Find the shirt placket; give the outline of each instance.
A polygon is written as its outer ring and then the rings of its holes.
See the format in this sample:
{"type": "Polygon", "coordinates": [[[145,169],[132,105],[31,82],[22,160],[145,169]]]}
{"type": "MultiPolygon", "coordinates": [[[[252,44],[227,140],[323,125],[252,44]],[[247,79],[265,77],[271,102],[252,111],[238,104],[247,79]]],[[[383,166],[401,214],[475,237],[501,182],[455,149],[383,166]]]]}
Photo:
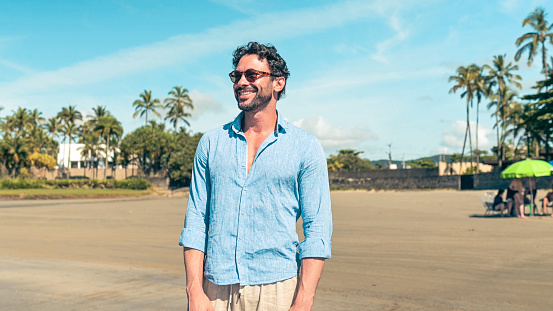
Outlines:
{"type": "Polygon", "coordinates": [[[247,155],[248,148],[245,136],[241,135],[237,154],[239,154],[238,160],[241,167],[240,172],[243,182],[240,197],[240,203],[238,213],[238,224],[236,246],[236,263],[238,274],[239,283],[243,284],[249,282],[249,277],[246,263],[244,261],[245,247],[247,242],[246,231],[250,220],[248,218],[248,209],[251,208],[251,204],[254,200],[248,199],[252,196],[248,192],[248,182],[255,171],[255,166],[258,156],[277,139],[274,135],[270,135],[261,145],[258,149],[249,172],[247,168],[248,154],[247,155]]]}
{"type": "Polygon", "coordinates": [[[238,143],[237,152],[238,156],[237,159],[239,163],[237,164],[240,166],[239,173],[242,183],[242,187],[240,195],[240,203],[238,209],[238,224],[236,242],[236,252],[235,257],[238,274],[239,283],[247,282],[248,274],[244,261],[243,255],[245,252],[245,241],[244,237],[247,220],[246,222],[247,196],[247,179],[248,175],[247,168],[247,142],[245,136],[241,135],[238,143]]]}

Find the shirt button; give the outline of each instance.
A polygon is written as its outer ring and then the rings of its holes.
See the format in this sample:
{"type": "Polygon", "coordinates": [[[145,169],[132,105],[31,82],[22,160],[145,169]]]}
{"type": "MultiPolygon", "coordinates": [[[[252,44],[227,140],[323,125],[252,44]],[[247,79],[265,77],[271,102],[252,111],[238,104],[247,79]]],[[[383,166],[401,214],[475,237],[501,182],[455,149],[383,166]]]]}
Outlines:
{"type": "Polygon", "coordinates": [[[242,163],[241,166],[244,167],[245,167],[245,163],[242,163]]]}
{"type": "Polygon", "coordinates": [[[244,191],[247,191],[247,189],[248,188],[244,187],[244,191]]]}
{"type": "Polygon", "coordinates": [[[242,212],[241,211],[241,215],[244,215],[246,213],[242,212]]]}
{"type": "Polygon", "coordinates": [[[242,237],[240,235],[239,240],[242,240],[242,237]]]}

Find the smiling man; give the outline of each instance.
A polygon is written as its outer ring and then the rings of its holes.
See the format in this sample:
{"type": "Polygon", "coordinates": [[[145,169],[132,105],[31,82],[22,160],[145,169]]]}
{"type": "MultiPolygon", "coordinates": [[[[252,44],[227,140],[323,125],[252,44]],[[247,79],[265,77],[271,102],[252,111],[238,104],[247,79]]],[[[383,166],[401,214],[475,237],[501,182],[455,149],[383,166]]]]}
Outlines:
{"type": "Polygon", "coordinates": [[[184,259],[187,281],[186,291],[190,310],[310,310],[325,260],[331,256],[332,216],[326,160],[321,145],[314,136],[290,124],[277,112],[276,103],[284,94],[289,72],[285,62],[273,46],[251,42],[234,51],[233,65],[235,69],[229,74],[240,113],[234,121],[206,133],[199,143],[195,157],[184,229],[181,234],[180,245],[184,247],[184,259]],[[296,231],[296,223],[301,215],[305,240],[300,243],[296,231]]]}

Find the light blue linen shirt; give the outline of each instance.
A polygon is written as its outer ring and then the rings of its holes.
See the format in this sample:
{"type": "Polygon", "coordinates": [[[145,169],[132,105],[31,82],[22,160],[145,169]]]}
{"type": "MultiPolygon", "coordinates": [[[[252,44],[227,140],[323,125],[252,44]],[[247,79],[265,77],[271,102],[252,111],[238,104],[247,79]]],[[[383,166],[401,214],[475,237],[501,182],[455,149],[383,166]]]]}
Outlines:
{"type": "Polygon", "coordinates": [[[313,257],[331,258],[332,215],[327,166],[325,156],[320,144],[314,136],[296,127],[278,115],[277,128],[260,146],[248,174],[247,170],[247,141],[241,127],[243,111],[234,121],[204,134],[199,143],[195,156],[184,228],[181,234],[179,245],[199,250],[206,254],[204,276],[213,283],[220,285],[234,284],[247,285],[267,284],[287,279],[297,275],[301,259],[313,257]],[[305,239],[299,244],[295,223],[302,216],[305,239]]]}

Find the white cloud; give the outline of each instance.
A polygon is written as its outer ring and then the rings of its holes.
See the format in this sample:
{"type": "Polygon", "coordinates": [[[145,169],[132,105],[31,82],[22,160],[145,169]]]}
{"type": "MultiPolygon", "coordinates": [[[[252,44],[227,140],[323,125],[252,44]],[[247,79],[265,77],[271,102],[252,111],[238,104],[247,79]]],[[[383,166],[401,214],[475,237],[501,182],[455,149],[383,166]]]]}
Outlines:
{"type": "Polygon", "coordinates": [[[206,93],[202,93],[197,90],[193,90],[190,92],[190,96],[193,102],[194,108],[191,112],[192,116],[191,119],[196,120],[201,116],[207,113],[213,113],[217,114],[222,112],[225,108],[223,104],[219,101],[214,98],[211,94],[206,93]]]}
{"type": "MultiPolygon", "coordinates": [[[[456,122],[452,124],[451,129],[445,131],[442,136],[441,148],[443,148],[452,152],[460,152],[462,149],[465,136],[466,126],[466,121],[457,120],[456,122]]],[[[478,130],[478,149],[487,151],[495,145],[492,141],[495,132],[491,129],[483,126],[479,123],[478,130]]],[[[472,144],[473,148],[476,148],[476,123],[471,120],[470,125],[472,144]]],[[[465,154],[469,149],[469,141],[467,137],[467,141],[465,147],[465,154]]]]}
{"type": "Polygon", "coordinates": [[[341,149],[356,149],[361,144],[370,140],[377,140],[377,136],[364,126],[358,126],[348,129],[334,126],[325,118],[321,116],[313,115],[311,117],[294,121],[293,124],[311,133],[316,136],[327,153],[333,151],[341,149]]]}

